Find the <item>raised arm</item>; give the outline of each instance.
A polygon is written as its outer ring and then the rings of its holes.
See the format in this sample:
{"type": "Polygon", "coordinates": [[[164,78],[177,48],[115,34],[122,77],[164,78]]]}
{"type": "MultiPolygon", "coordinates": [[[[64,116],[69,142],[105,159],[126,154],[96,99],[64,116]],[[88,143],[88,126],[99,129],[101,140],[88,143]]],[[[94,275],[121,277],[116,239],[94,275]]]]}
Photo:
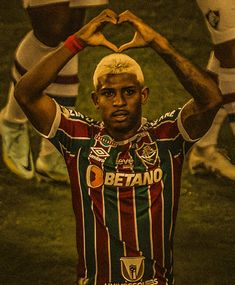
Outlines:
{"type": "Polygon", "coordinates": [[[165,61],[172,69],[183,86],[189,92],[193,98],[184,107],[182,111],[182,122],[184,127],[192,139],[198,138],[205,134],[211,125],[215,115],[222,104],[222,97],[217,85],[206,72],[195,66],[188,60],[177,52],[167,39],[147,25],[139,18],[129,11],[126,11],[119,16],[119,23],[128,22],[135,28],[136,32],[132,41],[120,47],[119,51],[123,51],[130,48],[135,48],[148,46],[154,49],[165,61]]]}
{"type": "Polygon", "coordinates": [[[44,58],[23,76],[16,86],[15,91],[15,97],[28,118],[37,130],[46,135],[48,135],[54,120],[56,112],[55,102],[49,97],[43,93],[44,89],[53,82],[59,72],[70,59],[78,52],[87,46],[96,46],[103,45],[117,52],[117,47],[108,41],[99,30],[107,23],[111,23],[116,24],[117,20],[117,15],[111,10],[107,9],[93,19],[76,33],[70,37],[65,42],[65,44],[44,58]]]}

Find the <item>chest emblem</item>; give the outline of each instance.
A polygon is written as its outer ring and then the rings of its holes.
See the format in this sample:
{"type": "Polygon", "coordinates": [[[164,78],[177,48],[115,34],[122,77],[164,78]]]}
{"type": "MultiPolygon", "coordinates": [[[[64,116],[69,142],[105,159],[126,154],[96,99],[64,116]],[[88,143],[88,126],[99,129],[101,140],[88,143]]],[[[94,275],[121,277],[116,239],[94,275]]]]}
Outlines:
{"type": "Polygon", "coordinates": [[[139,157],[144,163],[146,165],[153,165],[156,163],[158,155],[158,150],[157,146],[155,142],[151,142],[153,143],[143,143],[140,148],[136,149],[136,152],[139,157]]]}

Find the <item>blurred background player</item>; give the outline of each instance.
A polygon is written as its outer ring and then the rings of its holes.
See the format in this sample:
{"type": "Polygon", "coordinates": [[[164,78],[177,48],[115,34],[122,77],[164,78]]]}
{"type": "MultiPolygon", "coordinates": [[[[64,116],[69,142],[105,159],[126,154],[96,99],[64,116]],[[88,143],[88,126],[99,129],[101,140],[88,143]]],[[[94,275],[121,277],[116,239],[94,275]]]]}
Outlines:
{"type": "Polygon", "coordinates": [[[192,174],[213,172],[235,181],[235,165],[232,164],[230,160],[217,146],[219,132],[226,116],[228,116],[229,122],[233,135],[235,135],[235,0],[197,0],[197,3],[203,14],[213,43],[213,51],[211,51],[210,58],[207,67],[208,71],[216,78],[224,98],[223,108],[220,109],[215,118],[212,126],[206,135],[197,143],[195,145],[189,155],[189,169],[192,174]]]}
{"type": "MultiPolygon", "coordinates": [[[[12,70],[12,81],[10,84],[7,104],[0,113],[1,123],[2,147],[3,159],[8,168],[20,177],[27,179],[31,179],[34,175],[36,167],[36,172],[40,178],[64,182],[68,182],[68,176],[66,167],[63,158],[50,142],[44,139],[42,140],[39,155],[34,166],[28,133],[27,121],[26,117],[13,96],[15,83],[19,80],[21,76],[43,57],[54,49],[71,34],[80,29],[84,23],[86,8],[89,7],[107,4],[109,0],[23,0],[23,6],[26,10],[32,25],[32,30],[25,35],[16,50],[14,64],[12,70]]],[[[75,56],[61,71],[55,80],[44,92],[53,98],[59,103],[68,107],[74,107],[78,92],[78,58],[75,56]]]]}

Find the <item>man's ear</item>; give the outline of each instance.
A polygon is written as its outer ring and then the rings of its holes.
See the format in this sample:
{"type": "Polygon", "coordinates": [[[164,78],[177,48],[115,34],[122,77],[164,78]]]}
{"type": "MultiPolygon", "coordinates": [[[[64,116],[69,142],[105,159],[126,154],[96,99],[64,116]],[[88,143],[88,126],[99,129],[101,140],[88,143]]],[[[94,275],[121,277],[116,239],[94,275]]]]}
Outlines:
{"type": "Polygon", "coordinates": [[[94,104],[97,109],[99,109],[99,106],[98,101],[99,103],[97,92],[96,91],[92,91],[91,96],[94,104]]]}
{"type": "Polygon", "coordinates": [[[141,97],[142,95],[141,100],[142,105],[146,104],[147,100],[148,102],[149,92],[149,88],[147,87],[143,87],[141,91],[141,97]]]}

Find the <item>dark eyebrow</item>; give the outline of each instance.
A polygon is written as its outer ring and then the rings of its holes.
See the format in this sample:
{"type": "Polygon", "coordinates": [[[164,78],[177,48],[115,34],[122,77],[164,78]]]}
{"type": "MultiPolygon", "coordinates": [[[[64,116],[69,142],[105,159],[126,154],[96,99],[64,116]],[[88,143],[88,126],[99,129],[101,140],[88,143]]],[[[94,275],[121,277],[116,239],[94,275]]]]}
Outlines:
{"type": "MultiPolygon", "coordinates": [[[[138,86],[134,85],[129,85],[131,86],[126,86],[121,88],[121,90],[126,89],[138,89],[138,86]]],[[[108,90],[111,91],[116,89],[112,87],[105,87],[103,88],[102,88],[98,90],[99,92],[108,90]]]]}
{"type": "Polygon", "coordinates": [[[132,86],[128,86],[121,88],[123,89],[134,88],[138,88],[138,86],[134,85],[130,85],[132,86]]]}
{"type": "Polygon", "coordinates": [[[107,91],[112,91],[116,89],[111,87],[110,88],[108,87],[104,87],[106,88],[102,88],[98,90],[98,92],[107,91]]]}

